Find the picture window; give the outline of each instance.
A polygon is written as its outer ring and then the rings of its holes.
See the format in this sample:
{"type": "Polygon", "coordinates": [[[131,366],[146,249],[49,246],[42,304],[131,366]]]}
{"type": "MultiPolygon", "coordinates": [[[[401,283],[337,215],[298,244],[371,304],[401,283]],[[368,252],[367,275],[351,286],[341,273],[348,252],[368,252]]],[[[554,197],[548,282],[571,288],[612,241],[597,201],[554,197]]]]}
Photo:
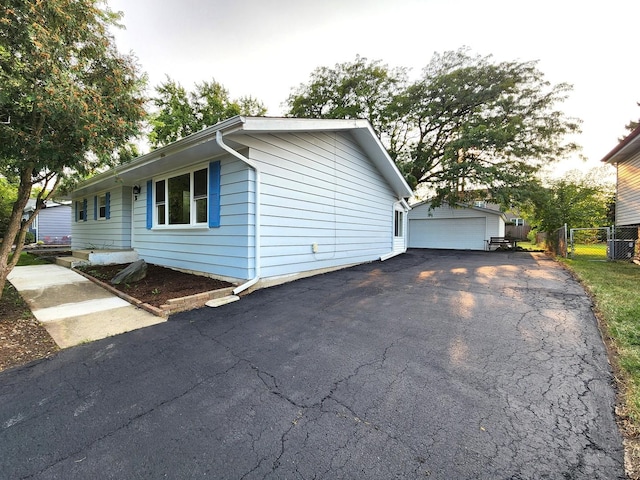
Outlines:
{"type": "Polygon", "coordinates": [[[208,168],[193,171],[155,181],[155,221],[157,226],[191,226],[206,225],[208,221],[208,168]]]}

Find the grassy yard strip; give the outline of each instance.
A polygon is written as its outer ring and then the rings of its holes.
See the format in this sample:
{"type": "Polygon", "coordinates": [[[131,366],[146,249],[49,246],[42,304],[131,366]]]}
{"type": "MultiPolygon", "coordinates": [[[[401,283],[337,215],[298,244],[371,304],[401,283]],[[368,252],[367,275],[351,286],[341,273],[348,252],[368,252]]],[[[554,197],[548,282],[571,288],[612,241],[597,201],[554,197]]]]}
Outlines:
{"type": "Polygon", "coordinates": [[[577,276],[593,296],[596,308],[602,324],[603,332],[611,341],[620,371],[621,390],[625,405],[620,407],[618,413],[627,419],[634,434],[640,433],[640,297],[637,292],[640,281],[640,266],[627,262],[594,261],[587,259],[569,259],[563,261],[577,276]]]}
{"type": "MultiPolygon", "coordinates": [[[[21,266],[42,265],[51,263],[42,259],[35,255],[31,254],[27,252],[21,252],[20,259],[16,266],[21,266]]],[[[11,261],[12,256],[10,256],[8,260],[11,261]]]]}

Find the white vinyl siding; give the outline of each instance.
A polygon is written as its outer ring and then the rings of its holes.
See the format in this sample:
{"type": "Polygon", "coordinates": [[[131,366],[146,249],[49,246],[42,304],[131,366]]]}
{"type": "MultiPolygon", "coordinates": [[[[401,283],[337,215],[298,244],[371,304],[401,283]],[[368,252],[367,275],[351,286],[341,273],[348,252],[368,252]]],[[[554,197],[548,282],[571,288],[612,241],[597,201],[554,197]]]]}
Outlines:
{"type": "Polygon", "coordinates": [[[633,158],[617,165],[617,183],[616,214],[616,225],[620,226],[625,225],[635,225],[640,224],[640,154],[633,158]]]}
{"type": "MultiPolygon", "coordinates": [[[[253,267],[254,245],[253,237],[254,215],[253,202],[254,172],[239,160],[227,157],[221,159],[220,214],[220,227],[210,229],[206,224],[197,228],[186,228],[180,225],[151,229],[146,229],[147,201],[146,181],[141,181],[142,190],[134,206],[134,225],[132,246],[146,262],[176,268],[206,273],[234,279],[250,279],[254,273],[253,267]]],[[[208,162],[192,168],[193,172],[207,166],[208,162]]]]}
{"type": "Polygon", "coordinates": [[[42,209],[36,218],[36,241],[41,241],[47,244],[56,243],[68,242],[68,238],[71,234],[71,227],[73,214],[71,206],[65,205],[61,205],[42,209]]]}
{"type": "Polygon", "coordinates": [[[486,226],[485,239],[489,240],[491,236],[496,237],[505,237],[506,228],[505,221],[498,215],[490,215],[486,215],[486,226]]]}
{"type": "Polygon", "coordinates": [[[242,142],[249,146],[251,159],[260,163],[262,173],[261,238],[261,277],[272,277],[374,260],[393,249],[393,204],[396,199],[387,183],[350,136],[330,133],[285,133],[242,137],[242,142]]]}
{"type": "MultiPolygon", "coordinates": [[[[94,213],[94,195],[87,197],[87,221],[77,221],[72,223],[72,249],[131,249],[131,222],[132,188],[125,186],[110,190],[109,209],[109,219],[99,218],[99,211],[94,213]]],[[[100,192],[97,196],[105,195],[106,192],[100,192]]],[[[73,200],[82,202],[82,198],[73,200]]]]}

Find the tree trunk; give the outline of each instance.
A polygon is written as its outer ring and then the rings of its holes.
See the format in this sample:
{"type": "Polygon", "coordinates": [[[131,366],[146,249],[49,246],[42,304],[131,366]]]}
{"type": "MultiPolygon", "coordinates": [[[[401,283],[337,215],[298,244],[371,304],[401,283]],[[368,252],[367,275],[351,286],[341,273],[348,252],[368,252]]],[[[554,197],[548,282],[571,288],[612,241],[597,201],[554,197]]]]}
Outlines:
{"type": "Polygon", "coordinates": [[[29,167],[21,172],[20,182],[17,199],[13,207],[8,227],[0,247],[0,300],[2,296],[7,277],[17,262],[24,243],[24,232],[20,234],[19,243],[19,248],[16,248],[16,254],[10,263],[9,258],[11,253],[13,244],[16,237],[21,230],[22,218],[24,210],[30,197],[33,184],[32,179],[33,167],[29,167]]]}

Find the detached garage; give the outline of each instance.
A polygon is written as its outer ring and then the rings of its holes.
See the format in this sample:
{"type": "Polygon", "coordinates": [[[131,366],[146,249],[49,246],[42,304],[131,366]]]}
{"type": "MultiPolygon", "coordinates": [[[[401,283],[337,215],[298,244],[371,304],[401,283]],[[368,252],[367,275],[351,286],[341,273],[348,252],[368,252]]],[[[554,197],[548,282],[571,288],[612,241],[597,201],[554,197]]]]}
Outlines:
{"type": "Polygon", "coordinates": [[[460,205],[454,208],[447,204],[430,210],[430,202],[422,202],[412,206],[408,214],[409,230],[408,248],[424,248],[470,250],[485,250],[487,242],[491,237],[505,237],[505,222],[506,218],[503,213],[492,209],[460,205]]]}

